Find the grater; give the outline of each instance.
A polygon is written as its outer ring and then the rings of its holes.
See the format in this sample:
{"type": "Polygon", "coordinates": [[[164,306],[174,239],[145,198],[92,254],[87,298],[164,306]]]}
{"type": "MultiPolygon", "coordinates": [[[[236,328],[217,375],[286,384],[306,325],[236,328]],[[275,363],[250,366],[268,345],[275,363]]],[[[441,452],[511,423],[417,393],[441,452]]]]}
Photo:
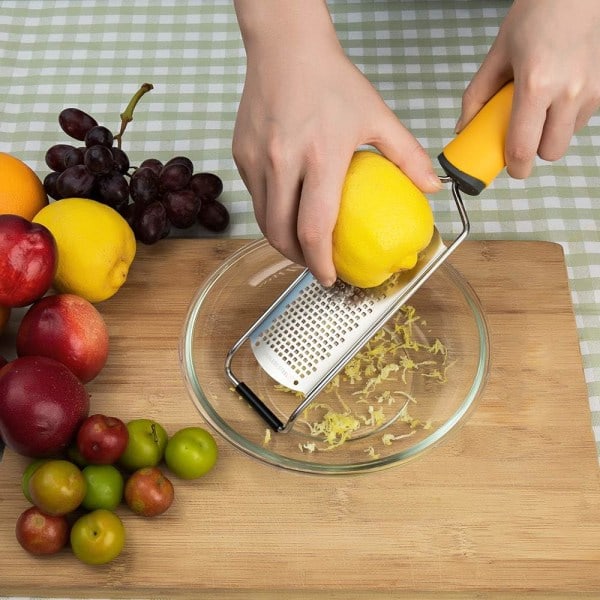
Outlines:
{"type": "Polygon", "coordinates": [[[477,196],[496,176],[504,166],[504,141],[512,104],[513,87],[512,82],[500,90],[480,111],[464,130],[448,144],[437,158],[447,174],[440,180],[451,185],[451,194],[461,222],[461,231],[451,243],[445,245],[436,227],[431,241],[411,270],[398,273],[378,287],[367,289],[356,288],[339,280],[330,288],[322,287],[308,270],[304,270],[230,349],[225,360],[225,371],[237,391],[258,413],[275,432],[289,432],[296,420],[326,386],[385,323],[433,274],[468,235],[470,225],[461,192],[477,196]],[[284,387],[301,394],[301,402],[283,421],[245,382],[240,381],[232,371],[232,362],[235,354],[244,343],[249,343],[256,361],[269,376],[284,387]]]}

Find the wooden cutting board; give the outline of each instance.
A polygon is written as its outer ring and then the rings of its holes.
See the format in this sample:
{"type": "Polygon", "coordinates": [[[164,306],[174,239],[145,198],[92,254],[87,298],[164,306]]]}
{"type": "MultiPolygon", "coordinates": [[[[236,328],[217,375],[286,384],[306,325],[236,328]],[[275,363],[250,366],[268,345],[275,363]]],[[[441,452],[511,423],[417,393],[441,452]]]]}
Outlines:
{"type": "MultiPolygon", "coordinates": [[[[559,245],[537,242],[465,242],[451,260],[478,293],[489,323],[492,352],[492,371],[481,402],[467,424],[448,441],[406,465],[371,474],[336,477],[303,475],[256,462],[218,438],[221,456],[216,469],[198,482],[175,481],[177,498],[169,512],[156,519],[141,519],[121,509],[128,536],[125,552],[114,563],[94,568],[81,564],[66,550],[58,556],[37,560],[20,549],[12,532],[17,516],[28,506],[20,491],[20,474],[28,461],[7,450],[0,468],[0,595],[91,597],[128,597],[289,598],[456,598],[513,597],[537,592],[555,595],[600,591],[600,470],[593,440],[587,394],[562,251],[559,245]]],[[[244,242],[231,240],[166,240],[153,247],[141,247],[126,285],[114,298],[98,306],[108,322],[112,345],[108,365],[90,387],[93,411],[129,418],[144,416],[159,419],[171,433],[181,426],[203,423],[184,390],[176,348],[187,306],[201,281],[244,242]]]]}

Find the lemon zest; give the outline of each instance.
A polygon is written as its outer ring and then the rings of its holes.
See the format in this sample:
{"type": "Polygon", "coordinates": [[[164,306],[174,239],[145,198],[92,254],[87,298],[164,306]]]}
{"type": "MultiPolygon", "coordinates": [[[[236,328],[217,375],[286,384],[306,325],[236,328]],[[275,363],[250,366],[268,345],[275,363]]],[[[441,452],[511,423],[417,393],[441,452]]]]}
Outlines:
{"type": "Polygon", "coordinates": [[[380,454],[376,453],[376,452],[373,446],[370,446],[363,451],[368,454],[369,458],[377,459],[380,458],[380,454]]]}
{"type": "Polygon", "coordinates": [[[263,446],[267,446],[270,443],[271,439],[271,430],[267,428],[265,431],[265,435],[263,441],[263,446]]]}

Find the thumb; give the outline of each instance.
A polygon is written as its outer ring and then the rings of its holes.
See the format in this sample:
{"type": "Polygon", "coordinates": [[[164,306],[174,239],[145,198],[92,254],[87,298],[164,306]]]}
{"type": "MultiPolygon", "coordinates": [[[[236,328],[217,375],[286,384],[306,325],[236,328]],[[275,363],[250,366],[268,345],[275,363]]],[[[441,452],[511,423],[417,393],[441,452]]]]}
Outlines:
{"type": "Polygon", "coordinates": [[[459,133],[472,119],[487,102],[507,83],[513,78],[511,66],[503,58],[500,53],[494,44],[475,75],[463,93],[461,113],[455,127],[455,132],[459,133]]]}

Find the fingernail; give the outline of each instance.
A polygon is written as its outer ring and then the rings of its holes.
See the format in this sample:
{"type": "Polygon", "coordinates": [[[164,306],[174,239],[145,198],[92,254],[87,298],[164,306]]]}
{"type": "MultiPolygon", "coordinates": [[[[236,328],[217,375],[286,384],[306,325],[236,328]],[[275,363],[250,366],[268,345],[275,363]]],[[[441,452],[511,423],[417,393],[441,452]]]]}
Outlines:
{"type": "Polygon", "coordinates": [[[432,191],[438,191],[442,189],[443,188],[443,184],[439,177],[438,176],[434,174],[430,174],[427,181],[431,185],[432,191]]]}
{"type": "Polygon", "coordinates": [[[463,127],[463,123],[464,119],[463,115],[461,114],[457,122],[456,123],[454,130],[455,134],[457,134],[461,131],[463,127]]]}

